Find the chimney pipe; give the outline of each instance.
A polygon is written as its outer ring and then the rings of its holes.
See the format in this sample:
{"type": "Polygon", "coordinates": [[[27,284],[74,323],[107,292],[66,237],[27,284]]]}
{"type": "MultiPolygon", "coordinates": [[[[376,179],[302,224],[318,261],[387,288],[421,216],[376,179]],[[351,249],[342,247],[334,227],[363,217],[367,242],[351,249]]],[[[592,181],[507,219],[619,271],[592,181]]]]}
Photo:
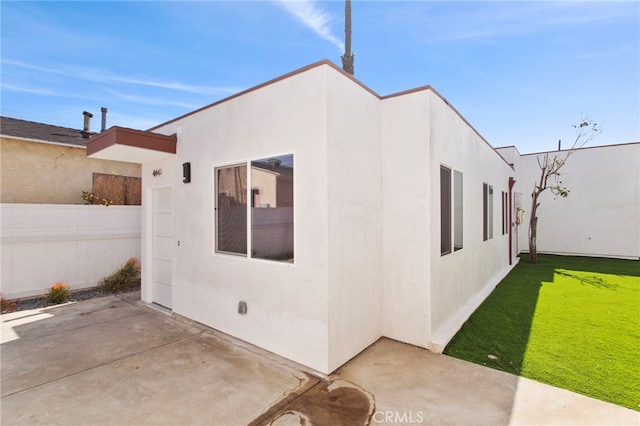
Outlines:
{"type": "Polygon", "coordinates": [[[102,117],[101,128],[101,132],[104,132],[106,129],[106,118],[108,110],[106,107],[102,107],[101,109],[102,117]]]}
{"type": "Polygon", "coordinates": [[[84,119],[84,128],[82,133],[82,137],[86,139],[90,138],[90,121],[93,116],[94,115],[89,112],[85,111],[83,111],[84,119]]]}

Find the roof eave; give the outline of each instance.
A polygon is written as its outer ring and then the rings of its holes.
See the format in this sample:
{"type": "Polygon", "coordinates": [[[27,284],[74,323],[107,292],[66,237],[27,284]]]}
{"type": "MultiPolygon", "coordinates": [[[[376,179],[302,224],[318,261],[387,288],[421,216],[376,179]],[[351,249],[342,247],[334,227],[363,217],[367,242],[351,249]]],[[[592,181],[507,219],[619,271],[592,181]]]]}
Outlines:
{"type": "Polygon", "coordinates": [[[161,160],[174,157],[177,151],[177,139],[176,135],[163,135],[156,133],[115,126],[91,138],[87,144],[87,156],[93,158],[142,164],[161,160]]]}

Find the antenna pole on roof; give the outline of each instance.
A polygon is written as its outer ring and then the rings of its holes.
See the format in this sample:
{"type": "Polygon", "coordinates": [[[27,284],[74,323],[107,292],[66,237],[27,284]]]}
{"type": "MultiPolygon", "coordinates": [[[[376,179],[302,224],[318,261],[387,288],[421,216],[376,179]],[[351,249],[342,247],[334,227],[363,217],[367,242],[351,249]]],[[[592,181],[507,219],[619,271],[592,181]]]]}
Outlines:
{"type": "Polygon", "coordinates": [[[351,50],[351,0],[345,0],[345,54],[341,57],[344,71],[352,75],[354,74],[354,56],[351,50]]]}

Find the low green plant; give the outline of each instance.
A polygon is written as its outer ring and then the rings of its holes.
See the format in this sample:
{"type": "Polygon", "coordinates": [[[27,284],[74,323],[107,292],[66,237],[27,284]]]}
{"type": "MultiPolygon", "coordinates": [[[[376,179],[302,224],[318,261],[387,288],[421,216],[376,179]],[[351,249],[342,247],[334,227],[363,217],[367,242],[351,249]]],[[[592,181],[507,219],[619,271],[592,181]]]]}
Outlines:
{"type": "Polygon", "coordinates": [[[50,287],[46,295],[48,301],[53,304],[59,304],[64,303],[67,299],[69,295],[69,286],[61,281],[58,281],[50,287]]]}
{"type": "Polygon", "coordinates": [[[103,279],[100,283],[100,287],[109,292],[119,292],[129,290],[137,284],[140,271],[140,266],[137,259],[132,257],[118,270],[109,276],[103,279]]]}
{"type": "Polygon", "coordinates": [[[101,200],[97,198],[90,192],[86,191],[82,191],[82,193],[81,197],[86,203],[90,205],[101,204],[105,206],[109,206],[114,202],[103,198],[102,200],[101,200]]]}

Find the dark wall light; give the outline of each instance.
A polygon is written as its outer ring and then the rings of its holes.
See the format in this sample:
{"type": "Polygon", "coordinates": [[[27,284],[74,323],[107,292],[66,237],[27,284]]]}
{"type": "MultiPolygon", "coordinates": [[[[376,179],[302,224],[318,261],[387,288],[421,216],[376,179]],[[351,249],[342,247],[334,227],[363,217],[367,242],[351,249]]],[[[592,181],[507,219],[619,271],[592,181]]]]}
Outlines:
{"type": "Polygon", "coordinates": [[[190,162],[185,162],[187,163],[183,163],[183,183],[187,183],[191,182],[191,166],[190,162]]]}

